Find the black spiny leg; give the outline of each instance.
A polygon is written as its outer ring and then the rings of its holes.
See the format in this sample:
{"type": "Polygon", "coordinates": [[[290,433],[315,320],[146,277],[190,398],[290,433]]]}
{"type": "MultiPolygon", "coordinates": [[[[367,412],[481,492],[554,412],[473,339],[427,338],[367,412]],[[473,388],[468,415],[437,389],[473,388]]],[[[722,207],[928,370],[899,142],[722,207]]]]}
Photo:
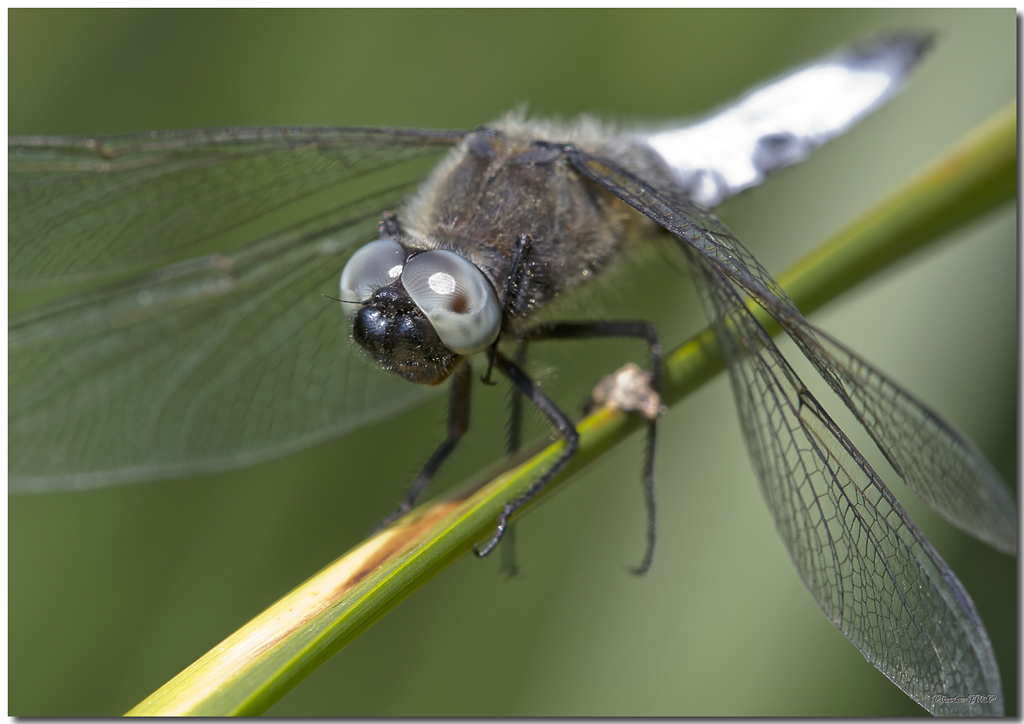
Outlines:
{"type": "MultiPolygon", "coordinates": [[[[510,402],[507,453],[511,456],[518,452],[521,446],[522,434],[522,427],[523,395],[518,387],[513,385],[510,402]]],[[[513,361],[516,366],[522,369],[525,364],[526,354],[528,345],[526,341],[520,341],[516,346],[513,356],[513,361]]]]}
{"type": "Polygon", "coordinates": [[[579,438],[578,432],[568,416],[558,408],[520,368],[499,351],[495,350],[493,360],[499,371],[510,379],[514,386],[544,414],[565,440],[565,447],[556,462],[519,497],[505,505],[498,519],[497,527],[493,535],[482,548],[474,546],[474,552],[479,558],[488,555],[501,540],[508,528],[510,516],[543,489],[557,474],[563,470],[577,450],[579,438]]]}
{"type": "MultiPolygon", "coordinates": [[[[512,252],[510,268],[502,295],[503,320],[509,320],[513,317],[514,307],[529,271],[528,257],[532,247],[532,237],[528,234],[522,234],[517,239],[512,252]]],[[[513,386],[510,404],[510,414],[507,451],[510,457],[520,449],[522,426],[522,394],[517,387],[513,386]]],[[[505,536],[505,544],[502,549],[502,557],[501,570],[511,578],[517,576],[518,568],[516,564],[514,526],[508,525],[505,536]]],[[[486,384],[492,384],[491,375],[498,343],[497,339],[490,351],[490,357],[488,367],[482,381],[486,384]]],[[[522,369],[525,360],[526,342],[519,342],[514,355],[515,364],[522,369]]]]}
{"type": "MultiPolygon", "coordinates": [[[[529,329],[523,335],[523,342],[556,339],[577,339],[619,337],[639,338],[645,340],[649,347],[651,386],[654,392],[660,395],[661,387],[661,349],[655,329],[651,323],[631,321],[597,321],[593,322],[561,322],[543,323],[529,329]]],[[[648,422],[647,447],[642,482],[648,519],[646,552],[640,565],[631,571],[639,576],[648,572],[652,564],[656,538],[656,508],[654,482],[654,463],[656,443],[656,417],[648,422]]]]}
{"type": "MultiPolygon", "coordinates": [[[[522,436],[522,409],[523,395],[519,388],[513,385],[511,391],[507,445],[507,452],[510,457],[514,456],[520,449],[522,436]]],[[[515,524],[510,524],[507,528],[502,553],[501,570],[510,578],[516,577],[518,570],[516,560],[515,535],[515,524]]],[[[513,357],[515,365],[521,369],[525,363],[527,347],[527,342],[518,342],[513,357]]]]}
{"type": "Polygon", "coordinates": [[[472,378],[471,369],[468,363],[463,363],[452,375],[448,420],[448,437],[433,453],[412,483],[398,509],[379,523],[375,531],[385,527],[411,510],[417,499],[468,429],[470,409],[470,391],[472,378]]]}
{"type": "MultiPolygon", "coordinates": [[[[532,246],[532,237],[528,234],[522,234],[517,238],[512,251],[510,268],[503,292],[502,299],[502,313],[503,325],[512,319],[515,309],[515,303],[518,297],[524,281],[529,276],[529,266],[528,259],[532,246]]],[[[490,360],[487,369],[482,379],[484,384],[491,385],[495,384],[491,379],[491,374],[494,363],[494,357],[500,340],[500,336],[489,349],[490,360]]]]}

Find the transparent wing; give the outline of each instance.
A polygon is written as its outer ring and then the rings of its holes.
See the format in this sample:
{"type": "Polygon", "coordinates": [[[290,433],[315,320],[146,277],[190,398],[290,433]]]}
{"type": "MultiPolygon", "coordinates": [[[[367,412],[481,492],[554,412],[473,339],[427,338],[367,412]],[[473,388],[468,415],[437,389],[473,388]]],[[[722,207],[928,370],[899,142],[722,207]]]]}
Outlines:
{"type": "Polygon", "coordinates": [[[15,321],[9,327],[9,471],[11,491],[21,492],[88,487],[237,466],[265,459],[335,436],[351,427],[395,412],[431,390],[382,373],[357,355],[341,307],[321,294],[336,294],[340,269],[354,247],[375,238],[380,211],[393,207],[414,186],[405,184],[343,205],[312,220],[229,253],[199,258],[37,309],[15,321]]]}
{"type": "Polygon", "coordinates": [[[720,269],[690,246],[686,251],[730,373],[744,435],[768,506],[801,577],[826,615],[875,666],[917,702],[936,715],[1001,716],[1003,707],[998,671],[987,635],[967,592],[863,457],[810,393],[744,304],[742,296],[720,269]]]}
{"type": "Polygon", "coordinates": [[[657,151],[673,170],[680,187],[696,202],[712,207],[743,190],[762,183],[770,173],[803,160],[815,148],[840,134],[885,104],[902,88],[904,81],[931,43],[931,35],[903,33],[881,37],[840,51],[784,75],[752,91],[724,109],[693,125],[642,136],[642,140],[657,151]]]}
{"type": "Polygon", "coordinates": [[[788,323],[783,326],[819,371],[827,369],[835,375],[822,374],[857,417],[896,471],[921,498],[950,522],[1004,553],[1015,554],[1017,545],[1017,526],[1016,507],[1008,488],[977,448],[935,413],[842,344],[812,325],[788,323]]]}
{"type": "Polygon", "coordinates": [[[88,279],[105,274],[133,271],[318,191],[456,143],[464,135],[460,132],[363,128],[238,128],[217,130],[176,131],[91,138],[21,137],[9,138],[9,279],[14,283],[88,279]]]}
{"type": "Polygon", "coordinates": [[[787,297],[776,281],[712,213],[680,196],[678,189],[656,189],[608,161],[574,149],[567,152],[575,167],[666,229],[737,285],[775,318],[863,425],[909,487],[950,522],[1004,552],[1015,552],[1017,535],[1016,510],[1008,488],[974,446],[913,397],[853,353],[813,327],[787,297]]]}

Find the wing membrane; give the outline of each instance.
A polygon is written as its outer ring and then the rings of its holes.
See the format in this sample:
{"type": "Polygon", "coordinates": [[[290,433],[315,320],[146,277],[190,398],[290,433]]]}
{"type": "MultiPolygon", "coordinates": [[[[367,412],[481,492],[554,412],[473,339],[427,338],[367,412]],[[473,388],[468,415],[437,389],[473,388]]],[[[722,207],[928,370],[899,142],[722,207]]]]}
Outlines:
{"type": "Polygon", "coordinates": [[[339,305],[321,295],[336,292],[338,275],[350,251],[376,236],[380,210],[393,207],[413,186],[407,184],[352,202],[288,230],[227,254],[196,259],[37,310],[12,323],[9,330],[9,470],[11,490],[20,492],[89,487],[255,463],[336,435],[358,424],[387,415],[429,393],[429,389],[386,376],[358,356],[339,305]]]}
{"type": "Polygon", "coordinates": [[[1005,552],[1016,551],[1017,528],[1015,507],[1006,485],[971,444],[917,400],[856,355],[809,324],[775,280],[729,230],[713,214],[670,190],[657,189],[605,160],[572,149],[569,156],[579,170],[667,229],[741,288],[780,323],[825,380],[861,422],[908,486],[945,518],[967,532],[1005,552]]]}
{"type": "Polygon", "coordinates": [[[801,577],[826,615],[880,671],[929,711],[942,715],[994,716],[1004,712],[998,670],[986,632],[966,591],[863,457],[815,399],[744,304],[735,287],[717,267],[691,248],[687,249],[704,302],[729,369],[744,435],[768,506],[801,577]],[[960,703],[966,691],[978,695],[960,703]]]}
{"type": "Polygon", "coordinates": [[[566,152],[578,170],[666,228],[682,242],[730,371],[745,438],[768,506],[800,575],[827,616],[875,666],[923,706],[938,714],[1000,715],[1003,707],[997,667],[983,626],[966,591],[859,452],[810,393],[743,302],[740,288],[774,317],[863,424],[911,489],[960,527],[1004,550],[1015,550],[1016,516],[1008,491],[977,451],[925,407],[859,358],[809,324],[773,278],[715,216],[671,190],[656,189],[608,161],[571,148],[566,152]],[[961,704],[964,693],[982,694],[961,704]]]}
{"type": "Polygon", "coordinates": [[[860,421],[897,472],[920,497],[945,518],[965,531],[1005,553],[1015,554],[1017,544],[1016,508],[1008,488],[984,457],[970,442],[932,411],[860,357],[816,327],[787,324],[785,328],[798,342],[817,369],[827,368],[835,377],[823,375],[860,421]]]}
{"type": "Polygon", "coordinates": [[[388,166],[449,147],[462,138],[462,132],[361,128],[241,128],[216,130],[178,131],[93,138],[22,137],[9,139],[9,277],[13,282],[83,280],[104,274],[134,270],[316,192],[388,166]]]}

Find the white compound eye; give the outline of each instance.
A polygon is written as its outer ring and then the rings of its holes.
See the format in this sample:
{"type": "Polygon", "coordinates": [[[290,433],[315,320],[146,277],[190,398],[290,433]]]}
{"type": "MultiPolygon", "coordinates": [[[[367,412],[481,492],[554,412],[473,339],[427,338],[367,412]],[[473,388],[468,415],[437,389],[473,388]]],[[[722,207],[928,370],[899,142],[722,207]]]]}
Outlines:
{"type": "Polygon", "coordinates": [[[402,274],[402,283],[412,300],[427,317],[442,342],[454,353],[468,355],[484,350],[498,337],[501,321],[501,309],[493,287],[481,271],[469,261],[455,253],[443,249],[421,253],[408,261],[402,274]]]}
{"type": "Polygon", "coordinates": [[[358,303],[368,300],[376,290],[393,282],[402,274],[406,253],[400,244],[391,240],[376,240],[362,247],[353,254],[344,267],[340,280],[340,296],[343,308],[350,317],[356,314],[362,305],[358,303]]]}

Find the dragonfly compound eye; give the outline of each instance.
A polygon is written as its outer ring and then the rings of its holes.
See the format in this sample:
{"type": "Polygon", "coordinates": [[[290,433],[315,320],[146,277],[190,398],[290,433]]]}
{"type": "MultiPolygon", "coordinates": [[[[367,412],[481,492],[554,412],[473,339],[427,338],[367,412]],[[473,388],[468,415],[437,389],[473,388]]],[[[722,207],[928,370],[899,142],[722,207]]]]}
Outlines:
{"type": "Polygon", "coordinates": [[[377,240],[362,247],[353,254],[343,269],[340,281],[340,297],[344,311],[352,318],[359,310],[362,302],[367,301],[376,290],[393,282],[401,275],[407,253],[399,243],[389,240],[377,240]]]}
{"type": "Polygon", "coordinates": [[[485,276],[476,266],[456,253],[444,250],[434,250],[417,255],[408,261],[402,274],[402,283],[412,300],[425,315],[446,347],[458,354],[467,355],[482,351],[496,340],[501,326],[501,308],[493,287],[485,276]]]}

